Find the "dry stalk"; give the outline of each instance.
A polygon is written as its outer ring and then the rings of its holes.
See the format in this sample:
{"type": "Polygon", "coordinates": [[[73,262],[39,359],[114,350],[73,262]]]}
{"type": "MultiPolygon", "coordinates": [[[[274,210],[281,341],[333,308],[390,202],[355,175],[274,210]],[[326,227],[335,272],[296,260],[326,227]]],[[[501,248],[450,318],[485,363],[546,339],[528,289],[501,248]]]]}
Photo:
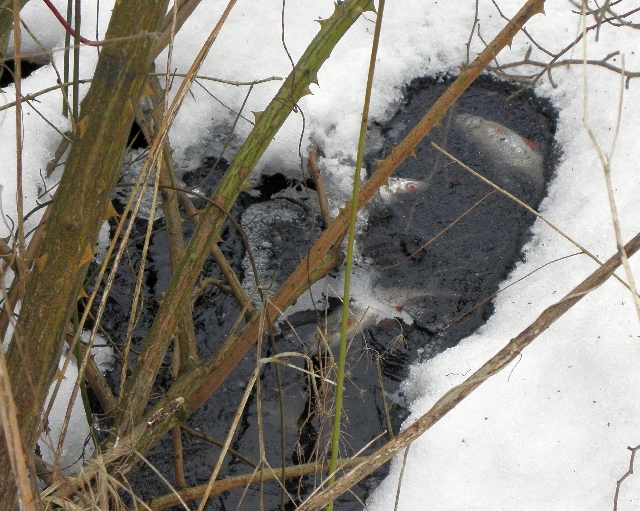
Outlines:
{"type": "MultiPolygon", "coordinates": [[[[15,126],[16,148],[16,174],[17,242],[15,248],[15,265],[17,285],[21,288],[20,293],[24,297],[25,287],[26,269],[24,256],[25,248],[24,217],[24,209],[23,200],[24,196],[23,185],[22,150],[23,142],[22,137],[23,133],[22,116],[21,67],[20,61],[21,35],[21,30],[14,30],[15,63],[14,68],[14,79],[16,100],[15,103],[15,126]]],[[[15,27],[20,27],[19,18],[20,4],[18,0],[13,0],[13,23],[15,27]]]]}
{"type": "Polygon", "coordinates": [[[309,155],[308,157],[309,165],[314,182],[316,186],[316,190],[320,204],[321,214],[326,227],[331,223],[331,217],[329,211],[327,199],[322,179],[317,165],[316,148],[313,147],[309,149],[309,155]]]}
{"type": "Polygon", "coordinates": [[[376,353],[375,358],[378,380],[380,387],[380,394],[381,396],[384,414],[387,430],[387,435],[391,441],[395,436],[391,422],[391,419],[385,391],[383,378],[381,365],[380,361],[383,355],[376,353]]]}
{"type": "Polygon", "coordinates": [[[3,350],[0,348],[0,420],[9,457],[11,468],[18,488],[20,505],[25,511],[35,511],[36,507],[27,470],[25,452],[17,419],[17,410],[13,398],[3,350]]]}
{"type": "MultiPolygon", "coordinates": [[[[174,473],[177,489],[183,489],[186,487],[186,480],[184,472],[184,454],[180,426],[176,426],[171,430],[173,449],[174,473]]],[[[181,348],[179,342],[174,342],[174,351],[171,364],[171,373],[172,379],[174,382],[180,372],[181,366],[180,360],[181,358],[181,348]]]]}
{"type": "Polygon", "coordinates": [[[197,511],[202,511],[210,497],[213,487],[225,456],[233,438],[237,426],[240,420],[248,399],[259,375],[260,364],[258,365],[254,371],[252,377],[248,383],[233,420],[223,447],[219,455],[218,460],[210,477],[209,482],[202,494],[202,501],[197,511]]]}
{"type": "MultiPolygon", "coordinates": [[[[230,477],[223,480],[216,481],[213,486],[210,493],[210,498],[219,495],[223,492],[238,488],[244,487],[248,484],[253,484],[259,481],[259,474],[253,473],[230,477]]],[[[287,479],[299,478],[311,474],[319,472],[326,471],[328,467],[328,463],[315,463],[310,463],[285,467],[284,471],[287,479]]],[[[169,494],[152,499],[149,504],[150,508],[154,511],[160,511],[169,507],[176,505],[180,502],[174,494],[169,494]]],[[[182,500],[186,502],[202,498],[208,485],[201,485],[177,492],[182,500]]],[[[338,464],[339,468],[344,469],[354,467],[363,461],[367,457],[360,457],[351,459],[339,460],[338,464]]],[[[282,485],[285,482],[280,478],[281,468],[279,467],[264,473],[262,481],[279,480],[282,485]]]]}
{"type": "Polygon", "coordinates": [[[407,459],[410,447],[410,444],[404,451],[402,464],[398,480],[396,491],[396,496],[394,506],[394,511],[397,511],[398,507],[401,490],[402,482],[407,459]]]}

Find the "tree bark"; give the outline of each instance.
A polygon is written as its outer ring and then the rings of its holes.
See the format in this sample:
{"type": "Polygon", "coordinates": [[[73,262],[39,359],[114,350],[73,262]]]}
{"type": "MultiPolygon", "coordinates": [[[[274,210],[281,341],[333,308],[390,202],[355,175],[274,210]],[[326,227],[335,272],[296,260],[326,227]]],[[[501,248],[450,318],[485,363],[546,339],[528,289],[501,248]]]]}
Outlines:
{"type": "MultiPolygon", "coordinates": [[[[134,106],[139,100],[148,71],[156,41],[155,35],[166,13],[168,0],[150,2],[143,0],[130,0],[116,3],[91,88],[83,102],[67,164],[55,196],[43,243],[36,263],[26,278],[26,292],[16,330],[7,355],[12,390],[19,414],[18,418],[26,453],[34,449],[40,430],[41,412],[61,354],[65,332],[76,303],[89,261],[93,259],[95,243],[113,189],[121,170],[123,153],[134,114],[134,106]]],[[[15,485],[9,468],[5,442],[2,438],[0,453],[0,511],[13,509],[15,501],[15,485]]]]}

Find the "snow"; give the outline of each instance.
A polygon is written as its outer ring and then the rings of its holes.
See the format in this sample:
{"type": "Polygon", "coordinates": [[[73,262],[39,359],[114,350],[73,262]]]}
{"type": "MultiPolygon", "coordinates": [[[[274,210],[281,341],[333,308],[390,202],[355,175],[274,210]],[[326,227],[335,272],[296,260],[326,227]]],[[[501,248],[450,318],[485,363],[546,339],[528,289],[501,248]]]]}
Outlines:
{"type": "MultiPolygon", "coordinates": [[[[56,451],[67,411],[67,407],[75,385],[78,374],[77,361],[75,357],[67,352],[62,357],[59,363],[59,370],[63,367],[66,357],[70,355],[70,360],[54,400],[51,412],[47,421],[47,430],[41,434],[39,442],[40,453],[45,462],[54,464],[56,451]]],[[[63,474],[71,474],[77,472],[81,468],[83,458],[89,458],[95,449],[89,435],[89,429],[80,392],[79,390],[69,416],[68,429],[58,462],[58,466],[63,474]]],[[[102,372],[111,371],[114,367],[114,352],[105,339],[98,333],[94,339],[91,351],[96,365],[102,372]]],[[[90,331],[84,330],[81,336],[81,341],[86,344],[90,339],[90,331]]],[[[52,398],[55,385],[55,381],[49,392],[47,402],[52,398]]]]}
{"type": "MultiPolygon", "coordinates": [[[[617,481],[628,470],[630,453],[627,447],[639,444],[637,426],[640,411],[636,391],[640,385],[638,320],[629,292],[613,279],[587,296],[530,345],[512,365],[488,381],[411,446],[402,483],[398,509],[473,510],[611,509],[617,481]]],[[[424,413],[446,390],[459,383],[534,320],[543,309],[561,298],[597,267],[584,254],[558,260],[579,250],[538,220],[524,259],[503,286],[549,264],[497,296],[494,314],[482,329],[438,357],[412,368],[404,390],[413,399],[407,426],[424,413]]],[[[544,216],[604,261],[616,251],[603,172],[596,152],[583,126],[583,69],[579,64],[554,69],[555,89],[545,75],[535,91],[551,99],[560,113],[557,138],[564,154],[540,211],[544,216]]],[[[400,98],[400,87],[415,76],[456,70],[466,60],[466,46],[475,11],[475,2],[426,2],[418,0],[389,0],[386,7],[371,116],[380,120],[392,113],[400,98]]],[[[323,146],[330,169],[346,168],[354,158],[374,16],[371,12],[357,21],[319,73],[319,84],[300,103],[305,123],[302,152],[311,141],[323,146]]],[[[287,75],[291,66],[280,38],[280,2],[240,3],[234,10],[199,74],[234,80],[251,80],[287,75]]],[[[640,159],[637,124],[640,87],[634,78],[624,96],[619,135],[612,162],[612,177],[624,241],[638,232],[637,195],[640,178],[635,166],[640,159]]],[[[179,168],[188,168],[221,143],[215,139],[215,129],[232,124],[234,115],[196,86],[177,118],[170,136],[179,168]]],[[[590,127],[606,155],[610,152],[616,129],[621,76],[605,68],[588,67],[588,111],[590,127]]],[[[26,105],[24,119],[25,211],[33,208],[42,170],[54,152],[59,135],[26,105]]],[[[537,15],[526,25],[530,35],[548,50],[559,51],[580,35],[580,18],[571,2],[547,2],[545,15],[537,15]]],[[[286,44],[295,62],[317,31],[316,19],[329,17],[334,7],[331,1],[302,0],[286,3],[286,44]]],[[[204,0],[177,37],[171,68],[184,73],[219,16],[222,4],[204,0]]],[[[616,50],[624,54],[626,68],[636,72],[640,67],[635,30],[603,25],[598,43],[592,33],[587,36],[587,58],[600,59],[616,50]]],[[[284,171],[299,168],[298,145],[302,128],[302,115],[293,113],[261,161],[258,170],[269,167],[284,171]]],[[[4,214],[15,218],[15,140],[7,135],[2,139],[2,205],[4,214]]],[[[40,3],[30,2],[23,13],[31,28],[41,19],[38,34],[48,49],[63,46],[63,34],[40,3]]],[[[368,501],[369,510],[393,510],[402,456],[392,462],[391,473],[368,501]]],[[[478,13],[481,36],[489,42],[505,23],[490,0],[480,0],[478,13]]],[[[206,87],[222,102],[237,110],[249,89],[207,81],[206,87]]],[[[39,96],[38,110],[63,132],[69,125],[61,116],[59,92],[39,96]]],[[[263,110],[281,82],[273,81],[255,85],[243,114],[263,110]]],[[[638,509],[640,482],[632,475],[623,483],[618,504],[620,510],[638,509]]],[[[56,82],[55,72],[45,67],[23,81],[23,93],[37,91],[56,82]]],[[[520,33],[498,58],[500,62],[520,60],[532,44],[520,33]]],[[[504,15],[511,17],[525,0],[497,0],[504,15]]],[[[88,76],[95,61],[95,49],[83,49],[83,74],[88,76]]],[[[235,147],[252,128],[249,122],[240,120],[235,147]]],[[[618,13],[632,9],[638,3],[626,0],[614,5],[618,13]]],[[[485,46],[477,35],[472,39],[471,58],[485,46]]],[[[13,124],[13,109],[2,114],[6,133],[13,124]]],[[[102,0],[100,22],[105,24],[112,7],[102,0]]],[[[563,57],[582,59],[581,43],[563,57]]],[[[534,46],[531,59],[549,60],[534,46]]],[[[5,102],[13,101],[13,87],[5,88],[5,102]]],[[[165,69],[164,54],[157,60],[157,71],[165,69]]],[[[616,66],[621,64],[620,54],[609,61],[616,66]]],[[[633,271],[638,270],[637,257],[631,259],[633,271]]],[[[53,54],[61,68],[61,53],[53,54]]],[[[88,39],[95,30],[86,25],[88,39]]]]}

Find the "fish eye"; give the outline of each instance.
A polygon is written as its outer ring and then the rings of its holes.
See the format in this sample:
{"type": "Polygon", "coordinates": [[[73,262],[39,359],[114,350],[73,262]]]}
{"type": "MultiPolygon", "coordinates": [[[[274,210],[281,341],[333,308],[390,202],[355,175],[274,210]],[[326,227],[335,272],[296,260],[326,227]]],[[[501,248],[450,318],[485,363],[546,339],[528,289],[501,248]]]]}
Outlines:
{"type": "Polygon", "coordinates": [[[417,184],[415,183],[407,183],[406,188],[407,191],[416,191],[418,188],[417,184]]]}

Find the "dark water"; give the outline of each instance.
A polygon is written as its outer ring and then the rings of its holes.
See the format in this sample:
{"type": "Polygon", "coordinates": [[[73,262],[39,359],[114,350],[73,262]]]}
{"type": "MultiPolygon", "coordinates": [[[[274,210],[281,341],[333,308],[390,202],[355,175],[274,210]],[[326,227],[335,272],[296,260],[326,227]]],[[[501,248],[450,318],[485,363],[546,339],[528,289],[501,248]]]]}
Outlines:
{"type": "MultiPolygon", "coordinates": [[[[498,169],[494,161],[477,151],[450,116],[467,112],[489,118],[542,145],[545,155],[545,175],[551,176],[556,152],[553,142],[556,115],[548,103],[527,90],[508,99],[518,90],[515,86],[481,77],[450,111],[442,127],[435,128],[416,150],[417,159],[407,159],[395,175],[428,182],[427,191],[391,204],[372,206],[367,230],[361,241],[362,266],[375,271],[379,288],[429,289],[433,292],[402,304],[415,320],[411,326],[398,321],[368,329],[348,353],[348,376],[345,388],[344,435],[340,455],[351,456],[370,442],[366,455],[387,442],[383,392],[386,397],[391,427],[396,433],[409,412],[399,388],[412,362],[428,359],[456,343],[482,325],[494,310],[489,299],[520,258],[520,251],[529,236],[533,215],[497,192],[486,197],[492,189],[430,147],[433,140],[482,173],[502,185],[536,208],[545,191],[498,169]],[[474,205],[479,204],[442,235],[411,256],[474,205]],[[380,378],[375,359],[380,361],[380,378]]],[[[311,217],[306,191],[283,198],[279,191],[304,186],[303,182],[277,175],[265,176],[258,191],[244,194],[231,212],[245,224],[255,223],[256,231],[274,233],[267,246],[253,247],[257,252],[271,254],[266,270],[278,282],[286,277],[319,234],[319,220],[311,217]],[[257,212],[262,208],[276,210],[275,220],[257,212]]],[[[283,454],[287,465],[312,460],[317,450],[324,454],[329,424],[317,410],[307,378],[301,371],[281,367],[285,421],[281,426],[276,374],[272,363],[261,371],[260,383],[266,460],[272,468],[280,467],[283,454]],[[282,429],[285,437],[284,453],[280,447],[282,429]]],[[[249,352],[222,387],[187,421],[189,426],[222,442],[256,363],[255,348],[249,352]]],[[[194,321],[201,360],[215,352],[230,331],[240,311],[232,298],[211,286],[194,303],[194,321]]],[[[448,79],[419,79],[406,88],[406,102],[387,124],[371,127],[384,137],[383,155],[409,131],[447,87],[448,79]]],[[[140,346],[170,278],[167,243],[162,221],[157,222],[146,273],[144,308],[135,330],[134,347],[140,346]]],[[[188,485],[206,484],[221,449],[183,432],[185,464],[188,485]]],[[[258,400],[253,391],[231,446],[256,463],[259,459],[258,400]]],[[[130,300],[125,292],[111,296],[105,327],[116,343],[124,340],[130,300]]],[[[256,484],[246,492],[241,509],[279,508],[283,492],[276,483],[266,483],[262,496],[256,484]]],[[[383,468],[340,498],[335,508],[341,510],[363,509],[356,497],[364,501],[386,472],[383,468]]],[[[130,477],[136,491],[146,499],[169,492],[148,467],[140,466],[130,477]]],[[[225,170],[224,162],[209,174],[214,158],[184,178],[187,183],[209,194],[225,170]]],[[[221,248],[236,271],[241,275],[244,250],[235,229],[225,226],[221,248]]],[[[170,438],[166,438],[147,456],[170,482],[174,482],[170,438]]],[[[314,476],[288,481],[285,509],[293,509],[292,501],[309,494],[314,489],[314,476]]],[[[213,498],[206,509],[235,509],[242,497],[242,490],[234,490],[213,498]]],[[[252,467],[227,455],[220,478],[252,472],[252,467]]],[[[274,338],[277,352],[298,349],[287,326],[281,326],[274,338]]],[[[319,317],[312,311],[291,317],[294,327],[314,329],[319,317]]],[[[170,386],[169,353],[166,368],[158,377],[156,392],[162,393],[170,386]]],[[[116,284],[122,289],[131,289],[132,275],[123,265],[116,284]]],[[[223,278],[213,261],[207,261],[202,277],[223,278]]],[[[130,248],[130,264],[137,268],[141,241],[130,248]]],[[[267,335],[260,350],[263,357],[274,353],[267,335]]],[[[380,154],[370,154],[370,171],[380,154]]],[[[185,234],[188,238],[192,229],[185,221],[185,234]]],[[[305,367],[301,360],[291,360],[292,365],[305,367]]]]}

